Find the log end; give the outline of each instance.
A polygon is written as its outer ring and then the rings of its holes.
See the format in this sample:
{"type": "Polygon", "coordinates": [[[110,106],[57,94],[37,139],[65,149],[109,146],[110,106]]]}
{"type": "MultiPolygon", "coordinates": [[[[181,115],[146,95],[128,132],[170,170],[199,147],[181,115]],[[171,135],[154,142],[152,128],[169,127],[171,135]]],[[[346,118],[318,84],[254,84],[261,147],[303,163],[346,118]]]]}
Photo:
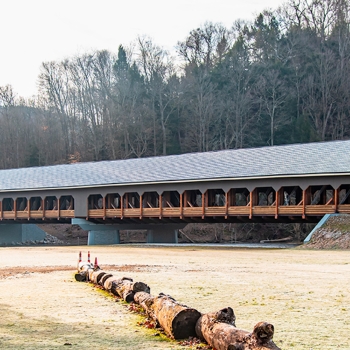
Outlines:
{"type": "Polygon", "coordinates": [[[264,344],[272,340],[274,333],[274,326],[271,324],[267,322],[260,322],[254,326],[253,332],[252,334],[259,344],[264,344]]]}
{"type": "Polygon", "coordinates": [[[196,336],[196,324],[198,320],[201,316],[201,313],[194,309],[188,308],[179,312],[174,318],[172,322],[172,334],[175,339],[185,339],[191,336],[196,336]]]}
{"type": "Polygon", "coordinates": [[[76,273],[75,276],[75,280],[81,282],[83,282],[87,280],[87,275],[86,271],[81,271],[83,272],[76,273]]]}

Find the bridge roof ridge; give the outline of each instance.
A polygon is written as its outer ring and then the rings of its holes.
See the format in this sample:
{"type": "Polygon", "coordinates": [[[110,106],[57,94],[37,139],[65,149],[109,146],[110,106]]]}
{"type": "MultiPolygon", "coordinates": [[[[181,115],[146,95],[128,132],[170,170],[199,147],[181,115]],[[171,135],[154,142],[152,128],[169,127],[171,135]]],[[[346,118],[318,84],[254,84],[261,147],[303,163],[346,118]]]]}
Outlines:
{"type": "Polygon", "coordinates": [[[340,141],[294,144],[225,150],[143,158],[55,165],[40,167],[20,168],[0,170],[0,191],[45,189],[56,188],[89,187],[150,183],[181,182],[230,179],[294,176],[304,176],[312,174],[331,174],[350,173],[350,140],[340,141]]]}

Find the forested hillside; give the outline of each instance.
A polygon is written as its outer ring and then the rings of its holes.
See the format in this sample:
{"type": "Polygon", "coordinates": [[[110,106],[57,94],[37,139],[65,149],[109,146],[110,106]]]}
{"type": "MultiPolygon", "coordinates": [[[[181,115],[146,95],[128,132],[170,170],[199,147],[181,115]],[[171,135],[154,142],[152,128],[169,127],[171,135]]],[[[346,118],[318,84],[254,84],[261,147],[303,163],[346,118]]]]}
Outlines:
{"type": "Polygon", "coordinates": [[[116,52],[99,51],[69,58],[61,62],[43,62],[38,80],[39,92],[33,99],[25,100],[15,94],[11,86],[0,87],[0,168],[9,168],[84,161],[139,157],[291,143],[346,139],[350,137],[350,49],[349,0],[290,0],[281,8],[259,14],[253,23],[238,20],[229,28],[213,23],[206,23],[200,28],[193,29],[183,41],[179,41],[175,51],[171,54],[148,38],[140,37],[128,47],[116,46],[116,52]]]}

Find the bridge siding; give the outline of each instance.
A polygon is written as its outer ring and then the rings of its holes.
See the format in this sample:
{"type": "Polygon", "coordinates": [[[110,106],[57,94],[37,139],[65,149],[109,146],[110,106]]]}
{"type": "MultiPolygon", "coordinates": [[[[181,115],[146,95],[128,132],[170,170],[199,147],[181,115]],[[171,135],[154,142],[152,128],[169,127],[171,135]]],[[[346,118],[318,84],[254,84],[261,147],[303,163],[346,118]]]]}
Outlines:
{"type": "Polygon", "coordinates": [[[111,186],[87,188],[23,191],[0,192],[0,198],[1,202],[5,198],[13,198],[14,202],[18,198],[25,197],[28,201],[28,206],[30,206],[29,198],[38,197],[44,198],[50,196],[59,198],[63,196],[72,196],[74,200],[74,210],[34,210],[18,211],[15,206],[13,211],[4,211],[0,201],[0,218],[7,220],[45,219],[70,218],[88,218],[109,219],[135,218],[141,220],[145,218],[175,218],[179,219],[196,217],[200,218],[248,216],[251,220],[255,217],[266,217],[291,216],[295,217],[318,216],[334,212],[350,213],[350,204],[338,204],[338,188],[342,185],[350,185],[350,176],[334,176],[297,177],[281,178],[250,179],[210,181],[182,183],[150,184],[119,186],[111,186]],[[105,205],[105,198],[107,194],[117,193],[121,196],[134,192],[141,195],[146,192],[153,192],[162,193],[166,191],[178,191],[181,199],[180,207],[141,208],[133,209],[128,208],[116,209],[106,209],[106,205],[101,209],[88,210],[88,196],[100,194],[105,205]],[[306,205],[305,203],[310,195],[311,186],[322,186],[329,185],[336,189],[334,193],[335,204],[330,205],[306,205]],[[284,206],[280,198],[283,194],[277,191],[283,187],[299,186],[303,191],[304,202],[300,205],[284,206]],[[248,188],[250,201],[248,206],[232,206],[228,204],[230,189],[248,188]],[[254,188],[269,188],[274,188],[276,201],[280,205],[261,206],[257,205],[257,194],[254,188]],[[224,207],[208,206],[208,196],[204,195],[207,190],[215,190],[222,189],[225,193],[226,203],[224,207]],[[187,198],[182,198],[184,193],[187,197],[187,191],[198,190],[202,192],[202,203],[205,203],[200,207],[187,207],[187,198]],[[181,206],[184,199],[185,207],[181,206]]]}

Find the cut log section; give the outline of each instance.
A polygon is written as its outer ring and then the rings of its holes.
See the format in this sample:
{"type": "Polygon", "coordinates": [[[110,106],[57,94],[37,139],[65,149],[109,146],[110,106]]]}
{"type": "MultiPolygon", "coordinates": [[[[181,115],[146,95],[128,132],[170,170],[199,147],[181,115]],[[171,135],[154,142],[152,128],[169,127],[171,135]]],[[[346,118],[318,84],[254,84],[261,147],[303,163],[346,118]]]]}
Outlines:
{"type": "Polygon", "coordinates": [[[82,282],[83,281],[87,281],[88,279],[90,269],[91,270],[93,270],[93,264],[92,264],[88,262],[80,262],[78,265],[78,272],[79,273],[75,274],[75,279],[78,281],[82,282]]]}
{"type": "Polygon", "coordinates": [[[99,282],[99,286],[100,284],[103,288],[104,286],[104,284],[107,279],[111,277],[113,277],[113,275],[108,273],[104,274],[106,275],[103,275],[99,282]]]}
{"type": "Polygon", "coordinates": [[[100,281],[103,276],[107,274],[105,271],[101,270],[96,270],[92,272],[91,280],[89,280],[95,284],[99,284],[100,281]]]}
{"type": "Polygon", "coordinates": [[[198,320],[195,328],[197,336],[203,341],[205,341],[211,346],[217,350],[281,350],[272,340],[274,332],[274,327],[272,324],[265,322],[258,322],[251,333],[247,331],[236,328],[234,324],[235,319],[232,308],[226,308],[219,311],[202,315],[198,320]]]}
{"type": "Polygon", "coordinates": [[[144,292],[149,293],[150,289],[148,285],[142,282],[133,282],[133,280],[129,278],[124,278],[117,280],[112,281],[111,284],[111,288],[110,290],[113,294],[118,296],[122,298],[127,302],[131,302],[134,301],[134,297],[135,293],[140,292],[144,292]]]}
{"type": "Polygon", "coordinates": [[[169,295],[160,294],[156,298],[147,293],[141,292],[137,292],[134,297],[135,301],[143,307],[150,318],[157,322],[164,330],[168,336],[174,339],[184,339],[195,335],[195,326],[197,321],[201,315],[201,313],[194,309],[179,303],[169,295]]]}

